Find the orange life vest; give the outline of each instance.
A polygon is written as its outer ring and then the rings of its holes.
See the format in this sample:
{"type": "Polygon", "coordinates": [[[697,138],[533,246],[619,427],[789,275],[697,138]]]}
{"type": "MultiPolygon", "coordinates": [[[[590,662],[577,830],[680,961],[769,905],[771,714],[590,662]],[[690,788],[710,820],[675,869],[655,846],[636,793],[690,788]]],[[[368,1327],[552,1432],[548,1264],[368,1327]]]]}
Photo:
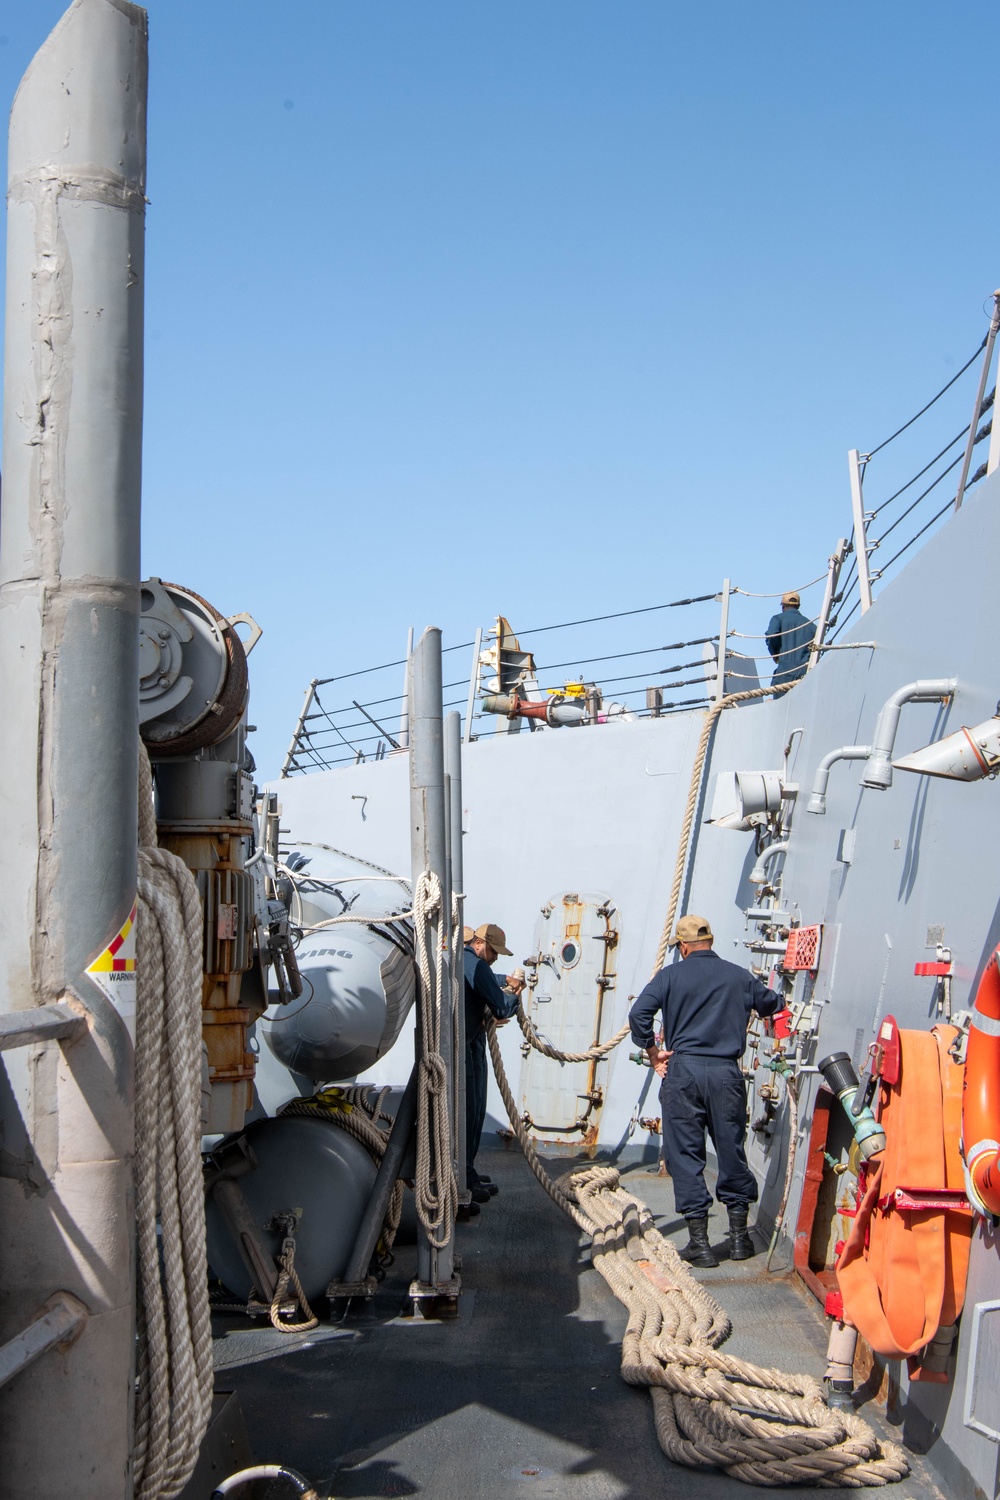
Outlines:
{"type": "Polygon", "coordinates": [[[897,1084],[882,1084],[881,1120],[887,1136],[886,1150],[871,1161],[856,1219],[836,1267],[845,1313],[875,1352],[889,1358],[908,1358],[911,1378],[945,1382],[947,1374],[921,1369],[920,1355],[940,1328],[955,1324],[963,1306],[973,1225],[972,1212],[965,1195],[961,1143],[963,1068],[949,1053],[957,1028],[941,1025],[929,1031],[900,1031],[901,1065],[897,1084]]]}

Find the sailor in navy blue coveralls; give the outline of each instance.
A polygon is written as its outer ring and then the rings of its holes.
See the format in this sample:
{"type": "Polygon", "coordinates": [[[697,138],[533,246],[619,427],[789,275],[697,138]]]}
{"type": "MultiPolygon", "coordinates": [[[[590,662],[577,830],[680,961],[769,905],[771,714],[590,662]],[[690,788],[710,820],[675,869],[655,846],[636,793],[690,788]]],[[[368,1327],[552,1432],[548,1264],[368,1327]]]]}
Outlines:
{"type": "Polygon", "coordinates": [[[507,1020],[517,1012],[518,993],[509,994],[502,988],[507,976],[493,974],[492,967],[500,953],[510,955],[502,929],[493,924],[484,924],[473,933],[464,950],[466,1064],[466,1149],[467,1183],[474,1202],[483,1203],[496,1193],[496,1187],[477,1173],[474,1163],[480,1143],[485,1120],[488,1079],[485,1030],[483,1024],[487,1009],[497,1021],[507,1020]]]}
{"type": "Polygon", "coordinates": [[[649,1053],[650,1061],[663,1078],[660,1092],[664,1156],[673,1182],[676,1210],[687,1220],[692,1243],[682,1254],[697,1265],[719,1264],[707,1242],[707,1222],[712,1200],[705,1183],[706,1132],[712,1137],[718,1162],[717,1199],[729,1209],[731,1254],[737,1260],[756,1253],[746,1227],[748,1208],[757,1198],[757,1186],[744,1154],[747,1113],[744,1083],[740,1067],[750,1012],[770,1017],[783,1007],[785,999],[744,969],[719,957],[712,949],[712,931],[706,919],[687,916],[679,921],[673,943],[681,949],[682,961],[661,970],[642,991],[629,1012],[632,1040],[649,1053]],[[655,1046],[653,1026],[657,1013],[662,1013],[663,1047],[655,1046]]]}

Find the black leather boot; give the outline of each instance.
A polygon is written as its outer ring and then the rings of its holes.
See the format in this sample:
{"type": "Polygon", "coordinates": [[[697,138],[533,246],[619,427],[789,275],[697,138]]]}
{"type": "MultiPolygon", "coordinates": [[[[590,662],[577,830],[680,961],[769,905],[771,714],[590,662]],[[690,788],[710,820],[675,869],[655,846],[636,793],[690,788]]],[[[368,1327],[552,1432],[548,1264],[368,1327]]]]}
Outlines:
{"type": "Polygon", "coordinates": [[[748,1208],[729,1207],[728,1211],[730,1252],[730,1259],[737,1261],[746,1260],[756,1256],[757,1250],[747,1226],[748,1218],[748,1208]]]}
{"type": "Polygon", "coordinates": [[[682,1259],[694,1266],[704,1268],[711,1268],[719,1265],[719,1260],[712,1249],[708,1239],[708,1216],[699,1218],[688,1218],[689,1244],[679,1251],[682,1259]]]}

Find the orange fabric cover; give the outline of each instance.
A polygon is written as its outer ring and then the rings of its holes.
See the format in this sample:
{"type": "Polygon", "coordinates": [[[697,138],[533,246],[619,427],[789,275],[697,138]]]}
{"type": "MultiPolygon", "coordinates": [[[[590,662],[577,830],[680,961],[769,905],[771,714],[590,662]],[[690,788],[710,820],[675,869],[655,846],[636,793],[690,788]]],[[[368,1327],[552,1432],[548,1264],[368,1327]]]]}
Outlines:
{"type": "Polygon", "coordinates": [[[963,1305],[973,1225],[971,1210],[936,1208],[901,1210],[889,1198],[898,1187],[914,1190],[965,1189],[960,1148],[963,1070],[947,1053],[957,1028],[939,1025],[930,1032],[901,1031],[902,1059],[899,1084],[882,1087],[881,1121],[887,1137],[886,1150],[872,1161],[867,1183],[852,1230],[836,1267],[846,1318],[855,1325],[874,1351],[888,1358],[909,1357],[911,1378],[945,1381],[944,1375],[921,1372],[917,1356],[941,1326],[955,1324],[963,1305]]]}

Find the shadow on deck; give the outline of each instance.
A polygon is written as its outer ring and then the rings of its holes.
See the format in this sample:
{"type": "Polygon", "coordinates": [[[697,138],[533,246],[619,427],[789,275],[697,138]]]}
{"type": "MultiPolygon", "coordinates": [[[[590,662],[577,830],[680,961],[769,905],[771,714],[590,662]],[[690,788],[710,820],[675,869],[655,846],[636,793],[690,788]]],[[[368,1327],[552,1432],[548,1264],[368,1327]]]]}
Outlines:
{"type": "MultiPolygon", "coordinates": [[[[578,1232],[537,1185],[518,1152],[496,1147],[482,1150],[478,1165],[498,1182],[501,1194],[471,1224],[458,1227],[464,1289],[457,1321],[440,1323],[398,1317],[415,1262],[415,1248],[403,1243],[370,1312],[340,1327],[326,1324],[306,1335],[284,1335],[234,1319],[216,1319],[218,1384],[239,1394],[255,1461],[291,1463],[313,1481],[320,1492],[349,1500],[421,1494],[436,1500],[646,1500],[655,1495],[701,1500],[776,1493],[715,1474],[679,1468],[664,1459],[655,1440],[649,1394],[623,1384],[618,1371],[625,1314],[581,1249],[578,1232]]],[[[826,1330],[819,1308],[793,1281],[765,1276],[763,1257],[698,1274],[734,1319],[728,1350],[759,1363],[823,1375],[826,1330]]],[[[628,1188],[647,1201],[664,1233],[679,1234],[669,1182],[638,1166],[622,1174],[628,1188]]],[[[912,1476],[894,1491],[903,1500],[930,1500],[940,1494],[917,1459],[912,1476]]],[[[560,1175],[577,1164],[564,1157],[548,1163],[560,1175]]],[[[724,1220],[715,1216],[713,1239],[722,1239],[724,1220]]],[[[870,1406],[864,1414],[888,1431],[870,1406]]]]}

